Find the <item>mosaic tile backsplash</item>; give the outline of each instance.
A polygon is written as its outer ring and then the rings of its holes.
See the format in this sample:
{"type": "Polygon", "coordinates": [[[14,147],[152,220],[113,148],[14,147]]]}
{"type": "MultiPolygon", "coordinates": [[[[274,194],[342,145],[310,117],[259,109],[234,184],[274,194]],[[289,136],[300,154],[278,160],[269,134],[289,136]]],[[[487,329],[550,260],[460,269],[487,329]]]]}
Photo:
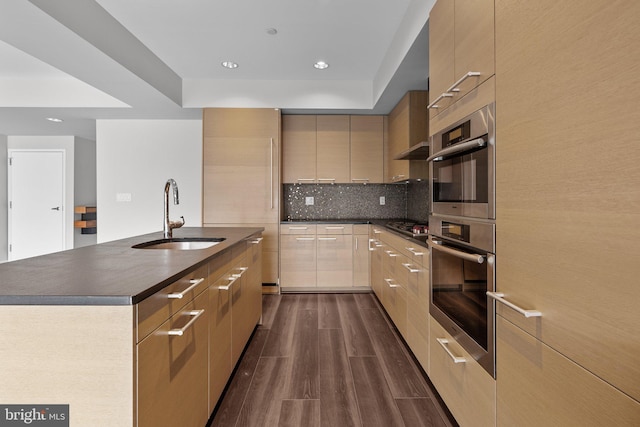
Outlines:
{"type": "Polygon", "coordinates": [[[405,218],[425,222],[428,218],[428,182],[412,181],[408,183],[391,184],[283,184],[283,220],[322,220],[345,219],[390,219],[405,218]],[[306,204],[307,198],[313,197],[313,205],[306,204]],[[380,197],[385,197],[385,205],[380,204],[380,197]]]}

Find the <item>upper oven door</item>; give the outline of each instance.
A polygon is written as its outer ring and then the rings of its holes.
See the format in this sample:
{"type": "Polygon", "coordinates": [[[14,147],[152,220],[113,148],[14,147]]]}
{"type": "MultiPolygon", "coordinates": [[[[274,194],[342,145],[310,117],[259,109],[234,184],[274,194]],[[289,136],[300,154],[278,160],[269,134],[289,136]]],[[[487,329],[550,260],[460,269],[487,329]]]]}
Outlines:
{"type": "Polygon", "coordinates": [[[432,136],[431,143],[434,154],[429,157],[430,171],[431,209],[434,214],[461,216],[473,218],[495,219],[495,138],[493,114],[493,103],[479,110],[432,136]]]}

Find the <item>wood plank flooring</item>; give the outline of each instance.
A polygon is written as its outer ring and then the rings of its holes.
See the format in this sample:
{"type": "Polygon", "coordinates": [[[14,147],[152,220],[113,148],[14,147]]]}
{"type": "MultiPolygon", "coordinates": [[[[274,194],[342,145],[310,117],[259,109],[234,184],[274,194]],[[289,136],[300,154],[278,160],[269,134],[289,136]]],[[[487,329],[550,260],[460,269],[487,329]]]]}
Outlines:
{"type": "Polygon", "coordinates": [[[456,426],[455,422],[412,356],[373,294],[301,294],[263,295],[263,324],[257,328],[220,402],[209,423],[209,427],[237,426],[248,427],[282,426],[303,427],[341,427],[345,426],[378,427],[456,426]]]}

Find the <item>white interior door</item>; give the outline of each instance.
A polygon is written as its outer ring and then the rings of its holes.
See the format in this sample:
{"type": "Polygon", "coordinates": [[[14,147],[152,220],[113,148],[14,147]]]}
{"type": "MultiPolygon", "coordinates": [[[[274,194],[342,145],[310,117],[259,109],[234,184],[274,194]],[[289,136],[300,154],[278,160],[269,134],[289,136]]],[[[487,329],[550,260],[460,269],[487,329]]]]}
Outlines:
{"type": "Polygon", "coordinates": [[[64,173],[65,152],[61,150],[42,151],[38,150],[9,150],[8,196],[9,200],[8,220],[9,260],[15,260],[65,250],[64,198],[65,194],[64,173]]]}

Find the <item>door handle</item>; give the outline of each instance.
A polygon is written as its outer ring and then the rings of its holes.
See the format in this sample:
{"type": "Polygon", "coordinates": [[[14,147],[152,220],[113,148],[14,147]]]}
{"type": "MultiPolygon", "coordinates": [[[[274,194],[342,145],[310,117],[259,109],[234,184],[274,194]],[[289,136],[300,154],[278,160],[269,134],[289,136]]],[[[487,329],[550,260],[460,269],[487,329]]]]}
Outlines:
{"type": "Polygon", "coordinates": [[[53,210],[60,211],[60,207],[55,207],[51,208],[51,210],[53,210]]]}

